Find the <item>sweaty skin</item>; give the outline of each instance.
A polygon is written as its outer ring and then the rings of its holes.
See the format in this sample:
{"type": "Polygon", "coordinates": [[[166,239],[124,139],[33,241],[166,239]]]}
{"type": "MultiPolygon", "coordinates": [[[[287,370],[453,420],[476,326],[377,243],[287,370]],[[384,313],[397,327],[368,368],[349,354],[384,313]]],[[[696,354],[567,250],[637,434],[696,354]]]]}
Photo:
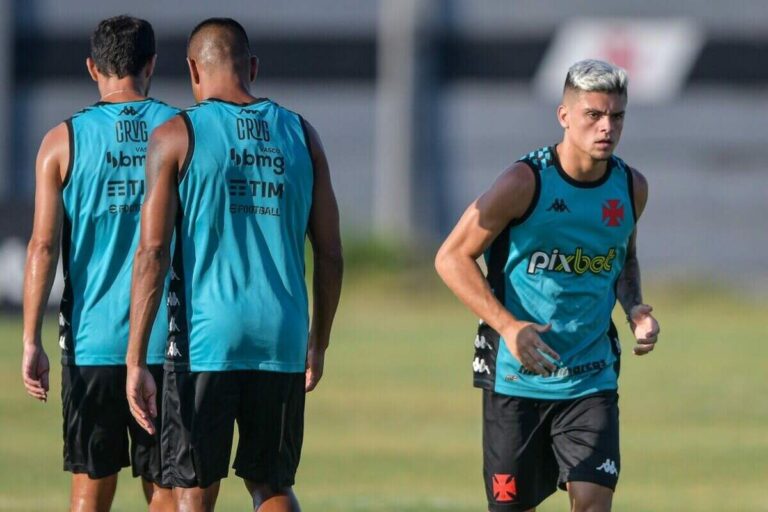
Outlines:
{"type": "MultiPolygon", "coordinates": [[[[543,342],[539,334],[547,331],[550,326],[518,321],[496,298],[476,261],[510,222],[521,217],[531,204],[536,186],[532,170],[522,163],[516,163],[502,173],[486,192],[468,207],[437,253],[435,261],[436,270],[446,284],[467,307],[503,337],[510,352],[527,370],[546,376],[556,369],[544,356],[542,351],[557,360],[559,356],[543,342]]],[[[621,138],[627,96],[612,93],[596,92],[578,92],[567,89],[557,112],[557,118],[564,131],[563,139],[555,148],[563,169],[574,180],[587,182],[599,180],[607,171],[607,162],[621,138]]],[[[651,314],[652,307],[642,303],[639,266],[636,253],[636,233],[632,233],[627,252],[627,259],[617,284],[617,298],[628,317],[636,342],[633,353],[643,356],[653,350],[659,334],[659,324],[651,314]]],[[[586,482],[568,482],[567,486],[573,510],[610,510],[613,493],[609,488],[586,482]]],[[[636,211],[639,219],[647,202],[648,188],[645,178],[633,168],[633,186],[636,211]]]]}
{"type": "MultiPolygon", "coordinates": [[[[45,310],[55,276],[60,249],[63,217],[64,213],[62,191],[70,161],[69,130],[65,123],[60,123],[46,134],[40,146],[36,162],[35,207],[33,229],[28,248],[23,291],[23,337],[22,378],[28,394],[41,401],[48,401],[50,363],[42,344],[41,329],[45,310]]],[[[150,79],[154,70],[156,57],[152,58],[137,76],[118,77],[101,73],[90,56],[86,61],[87,72],[97,84],[102,101],[123,102],[143,100],[148,92],[150,79]]],[[[117,474],[94,480],[89,478],[87,474],[73,474],[71,480],[70,507],[71,511],[90,510],[109,510],[116,490],[117,474]]],[[[169,511],[174,509],[172,492],[142,478],[142,488],[151,512],[169,511]]]]}
{"type": "MultiPolygon", "coordinates": [[[[136,253],[132,280],[130,333],[127,357],[127,378],[126,389],[131,412],[141,426],[149,432],[154,432],[153,418],[157,415],[157,390],[153,379],[146,366],[146,354],[149,332],[162,297],[163,283],[170,261],[169,249],[178,202],[177,192],[179,173],[187,154],[188,134],[182,118],[176,117],[154,130],[150,140],[146,164],[147,199],[142,209],[140,242],[136,253]]],[[[305,380],[306,391],[313,391],[323,374],[325,352],[329,344],[331,328],[340,297],[343,267],[338,208],[330,177],[328,162],[319,135],[310,124],[306,123],[314,173],[312,201],[308,225],[308,237],[312,246],[314,263],[313,292],[313,311],[309,336],[305,380]]],[[[237,39],[221,27],[206,27],[194,35],[188,46],[188,63],[193,94],[197,102],[213,97],[235,103],[248,104],[257,99],[249,93],[250,84],[258,73],[258,60],[237,43],[237,39]]],[[[265,484],[246,480],[245,484],[253,500],[254,511],[299,511],[299,506],[291,487],[275,489],[265,484]]],[[[218,482],[207,488],[175,488],[174,495],[181,510],[193,511],[213,510],[219,486],[218,482]]]]}

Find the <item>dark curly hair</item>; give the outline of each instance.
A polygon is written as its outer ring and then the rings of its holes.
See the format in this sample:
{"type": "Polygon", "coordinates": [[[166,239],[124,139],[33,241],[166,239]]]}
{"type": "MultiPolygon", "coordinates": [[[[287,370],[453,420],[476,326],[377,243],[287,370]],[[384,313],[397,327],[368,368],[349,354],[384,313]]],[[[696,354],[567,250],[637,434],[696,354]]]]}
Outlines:
{"type": "Polygon", "coordinates": [[[155,54],[155,38],[153,29],[150,23],[145,20],[125,15],[121,15],[101,21],[91,37],[91,57],[102,74],[122,78],[128,75],[136,77],[155,54]]]}

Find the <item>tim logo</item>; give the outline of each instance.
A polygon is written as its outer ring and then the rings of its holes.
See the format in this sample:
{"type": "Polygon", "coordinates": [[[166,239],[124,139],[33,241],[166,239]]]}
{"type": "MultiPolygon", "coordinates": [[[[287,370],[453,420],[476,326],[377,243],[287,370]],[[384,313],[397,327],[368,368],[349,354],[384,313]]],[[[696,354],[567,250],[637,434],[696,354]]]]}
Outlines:
{"type": "Polygon", "coordinates": [[[108,151],[105,156],[107,164],[112,166],[113,169],[117,169],[123,167],[142,167],[145,163],[146,155],[132,155],[126,154],[121,151],[116,155],[108,151]]]}
{"type": "Polygon", "coordinates": [[[621,225],[624,219],[624,207],[618,199],[612,199],[605,201],[602,207],[602,219],[605,225],[609,227],[617,227],[621,225]]]}
{"type": "Polygon", "coordinates": [[[516,497],[516,482],[514,476],[507,474],[494,474],[492,483],[493,489],[493,495],[496,502],[512,502],[516,497]]]}
{"type": "Polygon", "coordinates": [[[126,107],[125,107],[120,111],[118,115],[125,115],[134,116],[138,114],[138,111],[132,107],[128,106],[126,107]]]}

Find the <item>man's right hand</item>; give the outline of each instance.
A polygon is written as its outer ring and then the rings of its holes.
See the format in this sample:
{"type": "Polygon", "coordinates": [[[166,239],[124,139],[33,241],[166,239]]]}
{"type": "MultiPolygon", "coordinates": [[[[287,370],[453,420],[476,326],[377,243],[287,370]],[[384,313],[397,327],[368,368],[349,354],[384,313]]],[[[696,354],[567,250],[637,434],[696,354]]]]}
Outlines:
{"type": "Polygon", "coordinates": [[[22,377],[27,393],[32,397],[44,402],[47,401],[47,394],[49,390],[49,374],[50,366],[48,358],[43,348],[39,343],[33,344],[25,344],[23,353],[22,364],[22,377]]]}
{"type": "Polygon", "coordinates": [[[134,417],[139,425],[150,434],[154,436],[155,430],[153,419],[157,416],[157,391],[155,382],[153,377],[146,366],[137,366],[129,365],[127,368],[126,393],[131,413],[134,417]]]}
{"type": "Polygon", "coordinates": [[[556,366],[541,353],[546,353],[554,359],[559,360],[559,355],[545,343],[538,334],[551,330],[551,324],[543,325],[528,322],[518,322],[501,333],[510,352],[526,369],[539,375],[548,376],[556,370],[556,366]]]}

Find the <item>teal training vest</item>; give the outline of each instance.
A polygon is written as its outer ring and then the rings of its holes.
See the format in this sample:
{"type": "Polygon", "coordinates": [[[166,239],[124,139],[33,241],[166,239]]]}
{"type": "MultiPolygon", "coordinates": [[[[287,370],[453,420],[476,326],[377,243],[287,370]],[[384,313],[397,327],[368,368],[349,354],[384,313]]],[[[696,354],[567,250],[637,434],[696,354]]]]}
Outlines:
{"type": "MultiPolygon", "coordinates": [[[[79,112],[66,121],[69,133],[70,163],[62,193],[64,210],[62,242],[62,256],[65,287],[59,315],[59,344],[62,349],[62,363],[81,365],[123,365],[125,360],[129,330],[130,291],[133,259],[139,237],[140,210],[146,186],[144,168],[148,139],[152,130],[175,115],[179,110],[153,99],[119,103],[100,102],[79,112]]],[[[167,331],[167,314],[162,308],[153,327],[147,358],[148,364],[161,364],[167,331]]]]}
{"type": "Polygon", "coordinates": [[[169,296],[170,328],[166,357],[166,369],[181,371],[263,370],[281,372],[303,372],[305,368],[309,318],[305,280],[304,245],[312,199],[314,173],[304,123],[300,116],[269,100],[242,105],[210,98],[182,113],[189,133],[189,152],[180,178],[176,238],[169,296]]]}
{"type": "Polygon", "coordinates": [[[553,326],[540,337],[561,356],[555,375],[543,377],[526,370],[510,353],[503,339],[489,326],[481,322],[475,342],[474,385],[508,395],[539,399],[568,399],[617,388],[620,347],[611,316],[616,300],[615,285],[624,265],[628,241],[635,227],[636,218],[630,169],[620,158],[611,157],[603,178],[593,182],[579,182],[569,177],[561,168],[553,146],[533,151],[521,160],[532,169],[536,179],[536,189],[532,203],[527,212],[502,231],[486,252],[487,278],[496,296],[517,319],[553,326]]]}

